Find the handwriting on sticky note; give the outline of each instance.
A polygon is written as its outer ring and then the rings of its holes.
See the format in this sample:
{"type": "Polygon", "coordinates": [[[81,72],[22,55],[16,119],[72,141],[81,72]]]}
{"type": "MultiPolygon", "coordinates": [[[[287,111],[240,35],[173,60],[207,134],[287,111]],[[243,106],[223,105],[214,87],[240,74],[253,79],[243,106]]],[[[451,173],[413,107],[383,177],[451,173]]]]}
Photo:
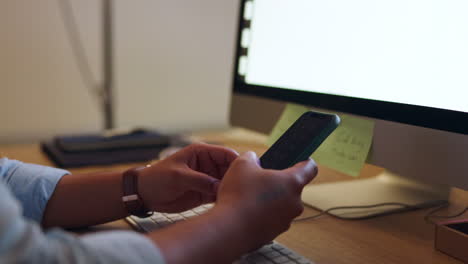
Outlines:
{"type": "MultiPolygon", "coordinates": [[[[353,176],[358,176],[367,158],[371,146],[373,134],[374,123],[368,120],[340,114],[341,121],[340,126],[329,136],[315,152],[312,156],[316,162],[323,165],[353,176]]],[[[268,145],[272,145],[289,127],[301,114],[309,110],[308,108],[301,106],[292,104],[288,104],[277,123],[273,129],[267,142],[268,145]]]]}
{"type": "Polygon", "coordinates": [[[358,176],[367,158],[371,146],[373,134],[374,123],[371,121],[346,115],[340,115],[341,121],[340,125],[322,144],[312,156],[318,163],[322,164],[353,176],[358,176]]]}

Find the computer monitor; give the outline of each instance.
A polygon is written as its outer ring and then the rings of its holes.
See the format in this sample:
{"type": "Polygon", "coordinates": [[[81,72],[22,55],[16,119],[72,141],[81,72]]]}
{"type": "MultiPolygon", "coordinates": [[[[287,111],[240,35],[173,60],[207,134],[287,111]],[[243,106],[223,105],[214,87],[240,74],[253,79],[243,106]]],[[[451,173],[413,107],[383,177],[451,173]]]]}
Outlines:
{"type": "MultiPolygon", "coordinates": [[[[241,2],[231,118],[233,125],[240,125],[266,132],[266,128],[257,126],[265,120],[271,122],[278,118],[282,106],[288,101],[339,113],[344,113],[375,120],[374,137],[368,161],[387,170],[375,178],[336,183],[311,185],[304,190],[302,197],[305,203],[323,210],[338,206],[366,205],[393,202],[415,206],[427,206],[448,198],[450,186],[468,190],[468,18],[468,1],[437,1],[397,0],[393,1],[349,0],[322,1],[314,0],[245,0],[241,2]]],[[[372,211],[360,209],[346,213],[350,217],[364,217],[403,209],[399,206],[387,206],[372,211]]]]}

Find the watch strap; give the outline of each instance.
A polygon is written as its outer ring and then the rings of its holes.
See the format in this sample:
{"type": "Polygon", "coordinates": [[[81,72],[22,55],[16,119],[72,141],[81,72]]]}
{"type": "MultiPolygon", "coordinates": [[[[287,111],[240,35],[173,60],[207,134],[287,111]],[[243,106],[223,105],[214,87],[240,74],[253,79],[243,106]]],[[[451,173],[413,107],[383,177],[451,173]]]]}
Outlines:
{"type": "Polygon", "coordinates": [[[144,167],[140,167],[132,168],[124,172],[122,178],[123,194],[122,201],[129,214],[137,216],[141,218],[147,217],[152,215],[152,212],[149,211],[144,204],[139,194],[138,189],[138,179],[139,173],[144,167]]]}

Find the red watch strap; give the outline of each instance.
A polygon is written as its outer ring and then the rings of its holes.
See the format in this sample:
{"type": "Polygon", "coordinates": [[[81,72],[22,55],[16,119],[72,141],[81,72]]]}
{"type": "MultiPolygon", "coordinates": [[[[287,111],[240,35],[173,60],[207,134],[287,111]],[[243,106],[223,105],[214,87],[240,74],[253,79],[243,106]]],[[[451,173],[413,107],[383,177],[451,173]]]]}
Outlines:
{"type": "Polygon", "coordinates": [[[122,200],[129,214],[137,216],[142,218],[147,217],[152,215],[151,211],[147,210],[138,192],[138,181],[139,171],[146,167],[137,167],[128,170],[124,172],[122,177],[123,195],[122,200]]]}

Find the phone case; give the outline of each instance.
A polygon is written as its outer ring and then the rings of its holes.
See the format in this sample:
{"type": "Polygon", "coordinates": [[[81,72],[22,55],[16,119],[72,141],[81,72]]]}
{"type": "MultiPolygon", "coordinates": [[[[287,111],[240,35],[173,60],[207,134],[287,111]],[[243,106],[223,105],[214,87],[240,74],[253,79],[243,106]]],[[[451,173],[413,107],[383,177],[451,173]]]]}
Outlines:
{"type": "MultiPolygon", "coordinates": [[[[323,142],[339,125],[341,120],[340,119],[338,115],[333,114],[329,114],[314,112],[312,113],[324,116],[328,116],[330,117],[330,121],[326,127],[324,127],[324,128],[318,136],[314,138],[304,151],[291,166],[298,162],[308,159],[323,142]]],[[[309,112],[308,112],[304,114],[311,113],[309,112]]]]}
{"type": "Polygon", "coordinates": [[[308,159],[312,154],[321,144],[336,128],[340,122],[340,118],[336,115],[309,111],[300,116],[291,126],[265,153],[260,159],[261,164],[263,168],[276,169],[284,169],[294,165],[298,162],[308,159]]]}

